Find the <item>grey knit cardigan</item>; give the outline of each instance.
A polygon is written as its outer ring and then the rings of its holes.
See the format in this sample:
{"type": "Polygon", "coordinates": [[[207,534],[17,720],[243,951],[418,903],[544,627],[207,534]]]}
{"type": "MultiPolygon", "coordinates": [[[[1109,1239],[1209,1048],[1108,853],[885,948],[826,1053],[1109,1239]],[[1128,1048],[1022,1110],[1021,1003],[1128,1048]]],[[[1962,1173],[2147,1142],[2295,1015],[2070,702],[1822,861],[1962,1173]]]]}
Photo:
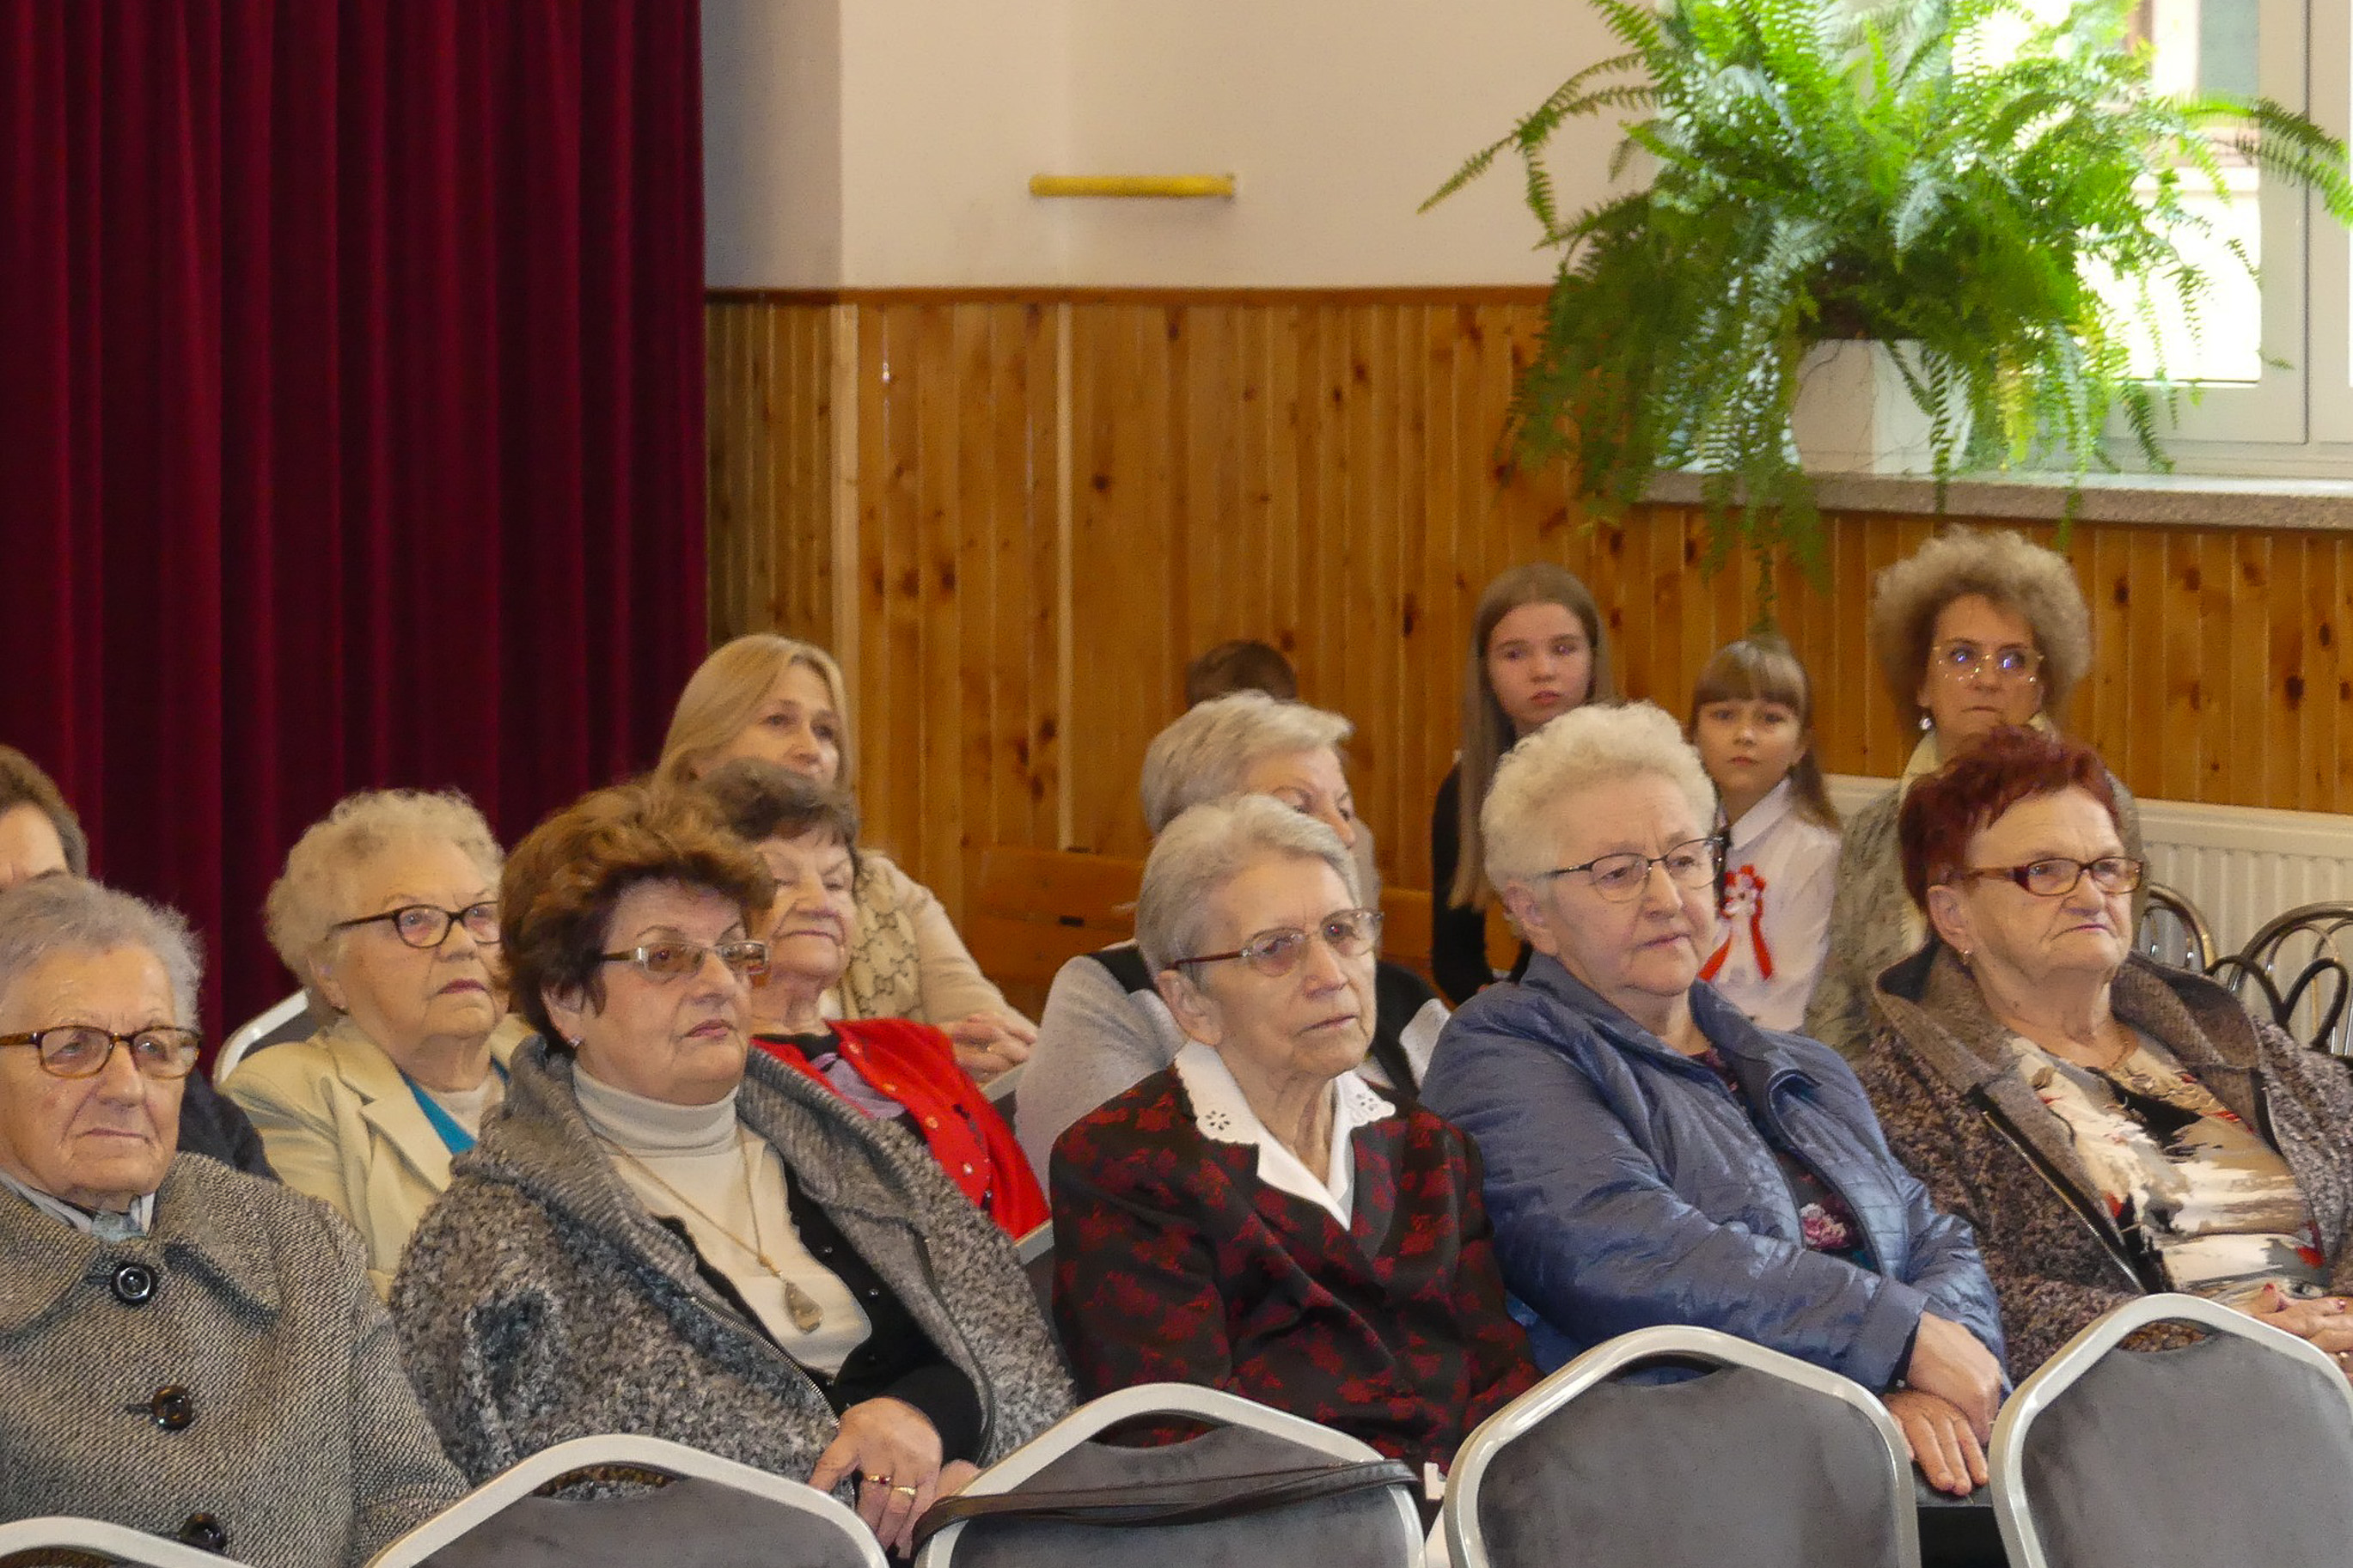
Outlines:
{"type": "Polygon", "coordinates": [[[205,1539],[207,1515],[228,1555],[261,1568],[348,1568],[464,1494],[403,1373],[392,1327],[365,1273],[366,1255],[355,1232],[320,1203],[203,1157],[176,1157],[158,1192],[149,1236],[104,1243],[0,1191],[0,1519],[57,1513],[95,1518],[160,1534],[205,1539]]]}
{"type": "MultiPolygon", "coordinates": [[[[572,1059],[536,1038],[516,1051],[505,1105],[409,1241],[391,1300],[410,1373],[452,1459],[478,1481],[547,1446],[589,1434],[636,1433],[678,1441],[793,1479],[805,1479],[838,1430],[838,1420],[814,1381],[701,1278],[691,1243],[656,1220],[625,1184],[578,1109],[572,1059]]],[[[943,1176],[930,1154],[900,1130],[876,1126],[825,1089],[754,1049],[737,1100],[739,1120],[777,1149],[797,1184],[825,1210],[944,1353],[972,1380],[983,1408],[983,1462],[999,1458],[1072,1408],[1071,1386],[1009,1240],[943,1176]]]]}
{"type": "MultiPolygon", "coordinates": [[[[1894,1155],[1926,1184],[1936,1205],[1968,1219],[1997,1289],[2012,1375],[2022,1379],[2103,1311],[2141,1294],[2153,1281],[2135,1276],[2128,1253],[2057,1116],[2042,1104],[2005,1048],[2010,1032],[1991,1016],[1975,982],[1939,942],[1883,973],[1873,995],[1879,1026],[1859,1071],[1894,1155]]],[[[2110,995],[2114,1013],[2169,1049],[2231,1110],[2267,1137],[2286,1161],[2311,1208],[2337,1292],[2353,1289],[2353,1082],[2343,1062],[2302,1047],[2269,1021],[2256,1019],[2220,984],[2132,956],[2116,976],[2110,995]]]]}

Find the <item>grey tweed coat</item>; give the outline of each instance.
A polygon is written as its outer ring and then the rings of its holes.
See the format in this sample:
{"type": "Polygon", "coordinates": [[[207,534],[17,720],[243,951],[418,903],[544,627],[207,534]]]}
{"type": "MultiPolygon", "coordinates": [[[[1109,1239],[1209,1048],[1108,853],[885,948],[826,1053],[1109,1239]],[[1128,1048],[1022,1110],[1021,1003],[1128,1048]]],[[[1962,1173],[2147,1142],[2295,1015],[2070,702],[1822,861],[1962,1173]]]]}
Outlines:
{"type": "MultiPolygon", "coordinates": [[[[1949,950],[1935,942],[1882,975],[1873,997],[1879,1026],[1859,1071],[1895,1156],[1926,1184],[1936,1205],[1968,1218],[1999,1295],[2011,1373],[2022,1379],[2099,1314],[2158,1285],[2140,1274],[2056,1115],[2044,1107],[2004,1048],[2008,1035],[1949,950]]],[[[2115,978],[2110,1001],[2116,1015],[2164,1044],[2226,1106],[2268,1139],[2287,1161],[2311,1208],[2337,1292],[2353,1290],[2353,1082],[2342,1062],[2300,1047],[2272,1023],[2257,1020],[2220,984],[2132,956],[2115,978]]]]}
{"type": "MultiPolygon", "coordinates": [[[[411,1238],[395,1282],[392,1305],[410,1373],[452,1459],[477,1480],[554,1443],[598,1433],[638,1433],[678,1441],[794,1479],[806,1479],[839,1426],[818,1385],[700,1277],[691,1243],[656,1220],[624,1183],[580,1113],[570,1059],[535,1038],[516,1052],[505,1106],[411,1238]]],[[[983,1462],[993,1462],[1072,1408],[1071,1384],[1009,1240],[948,1182],[926,1151],[899,1131],[876,1127],[822,1087],[754,1050],[737,1101],[740,1120],[777,1149],[797,1184],[820,1205],[945,1355],[971,1378],[983,1405],[983,1462]]]]}
{"type": "Polygon", "coordinates": [[[360,1238],[323,1205],[200,1156],[182,1154],[169,1167],[148,1237],[104,1243],[0,1191],[0,1519],[64,1512],[206,1543],[208,1515],[221,1550],[259,1568],[335,1568],[361,1563],[394,1537],[455,1500],[466,1488],[439,1448],[402,1370],[392,1327],[367,1278],[360,1238]]]}

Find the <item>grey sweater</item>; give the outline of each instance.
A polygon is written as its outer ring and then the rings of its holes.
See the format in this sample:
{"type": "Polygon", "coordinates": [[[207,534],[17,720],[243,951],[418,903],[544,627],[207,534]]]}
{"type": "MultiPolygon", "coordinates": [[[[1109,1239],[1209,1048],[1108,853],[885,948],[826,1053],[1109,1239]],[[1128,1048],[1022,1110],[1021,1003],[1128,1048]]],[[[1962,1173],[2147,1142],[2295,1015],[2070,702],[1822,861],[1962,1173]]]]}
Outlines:
{"type": "MultiPolygon", "coordinates": [[[[479,1480],[541,1448],[575,1436],[618,1431],[669,1438],[797,1479],[807,1477],[839,1425],[820,1387],[706,1280],[689,1240],[656,1220],[626,1185],[584,1121],[573,1088],[573,1063],[535,1038],[516,1053],[506,1107],[475,1151],[458,1159],[450,1189],[422,1222],[406,1251],[391,1299],[405,1352],[427,1409],[459,1468],[479,1480]]],[[[971,1380],[982,1408],[981,1459],[992,1463],[1072,1407],[1070,1384],[1008,1239],[949,1184],[927,1152],[904,1133],[871,1123],[825,1089],[754,1050],[737,1103],[740,1120],[778,1151],[794,1181],[819,1204],[942,1352],[971,1380]]]]}
{"type": "Polygon", "coordinates": [[[105,1243],[0,1191],[0,1519],[69,1513],[202,1542],[208,1515],[228,1555],[260,1568],[348,1568],[463,1495],[464,1484],[442,1454],[402,1370],[392,1327],[369,1281],[360,1238],[320,1203],[199,1156],[176,1157],[158,1194],[148,1236],[105,1243]],[[185,1407],[160,1395],[179,1390],[185,1407]]]}

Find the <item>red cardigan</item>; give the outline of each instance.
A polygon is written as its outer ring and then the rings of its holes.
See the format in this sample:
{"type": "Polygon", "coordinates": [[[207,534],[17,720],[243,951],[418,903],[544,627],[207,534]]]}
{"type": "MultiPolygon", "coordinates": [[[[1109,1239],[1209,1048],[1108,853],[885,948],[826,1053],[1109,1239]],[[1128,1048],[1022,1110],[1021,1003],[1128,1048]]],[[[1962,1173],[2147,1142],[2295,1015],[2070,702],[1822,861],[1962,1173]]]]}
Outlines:
{"type": "MultiPolygon", "coordinates": [[[[1017,1238],[1048,1220],[1050,1213],[1044,1194],[1008,1125],[974,1079],[956,1064],[950,1038],[937,1027],[900,1017],[831,1022],[841,1054],[871,1088],[906,1107],[911,1129],[921,1136],[949,1178],[1005,1232],[1017,1238]]],[[[833,1087],[790,1040],[755,1035],[760,1048],[829,1089],[833,1087]]]]}

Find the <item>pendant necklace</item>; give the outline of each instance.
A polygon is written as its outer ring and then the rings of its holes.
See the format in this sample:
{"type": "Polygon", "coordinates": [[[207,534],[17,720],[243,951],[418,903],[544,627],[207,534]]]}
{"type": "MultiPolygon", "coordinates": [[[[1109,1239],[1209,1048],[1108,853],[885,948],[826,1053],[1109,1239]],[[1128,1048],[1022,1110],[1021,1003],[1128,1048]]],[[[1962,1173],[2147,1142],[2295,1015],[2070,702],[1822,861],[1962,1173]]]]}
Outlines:
{"type": "Polygon", "coordinates": [[[783,1286],[786,1310],[796,1329],[804,1334],[815,1332],[824,1321],[823,1309],[814,1297],[791,1279],[767,1252],[758,1216],[751,1142],[739,1136],[739,1147],[743,1154],[744,1192],[754,1235],[749,1243],[666,1180],[635,1153],[607,1138],[603,1140],[614,1152],[735,1246],[754,1256],[764,1268],[783,1286]]]}

